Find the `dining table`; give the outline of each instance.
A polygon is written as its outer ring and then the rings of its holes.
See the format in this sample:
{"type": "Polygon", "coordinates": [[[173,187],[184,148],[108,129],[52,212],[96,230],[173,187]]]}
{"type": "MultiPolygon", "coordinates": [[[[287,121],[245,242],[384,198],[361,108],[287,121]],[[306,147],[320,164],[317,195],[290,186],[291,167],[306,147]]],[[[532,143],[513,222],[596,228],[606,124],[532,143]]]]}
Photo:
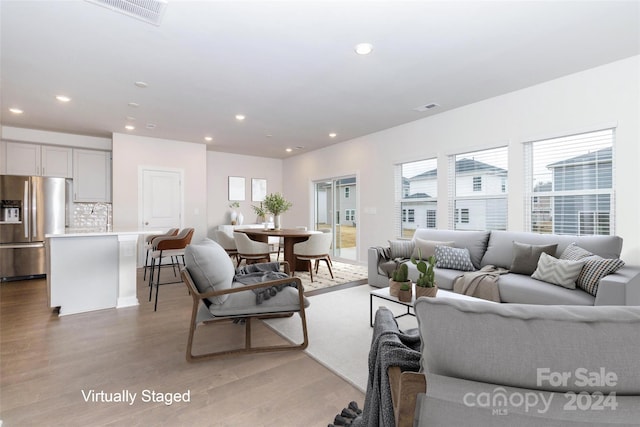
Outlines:
{"type": "Polygon", "coordinates": [[[301,229],[272,229],[250,228],[236,228],[233,232],[241,232],[247,234],[252,240],[264,242],[268,242],[269,237],[282,237],[284,260],[288,262],[290,267],[291,271],[308,271],[308,261],[297,260],[294,254],[294,244],[307,240],[311,234],[318,233],[317,231],[309,231],[301,229]]]}

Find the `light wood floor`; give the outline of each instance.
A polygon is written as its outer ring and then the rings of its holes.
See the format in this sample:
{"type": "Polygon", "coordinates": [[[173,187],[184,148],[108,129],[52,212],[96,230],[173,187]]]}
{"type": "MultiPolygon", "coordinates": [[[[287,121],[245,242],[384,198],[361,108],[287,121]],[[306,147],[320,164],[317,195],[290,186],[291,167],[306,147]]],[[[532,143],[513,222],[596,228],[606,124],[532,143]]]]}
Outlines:
{"type": "MultiPolygon", "coordinates": [[[[139,279],[138,290],[139,306],[60,317],[47,307],[46,280],[0,283],[0,419],[3,427],[24,426],[152,426],[157,425],[192,426],[326,426],[353,399],[362,407],[365,395],[301,351],[258,354],[193,363],[185,362],[185,352],[191,302],[183,283],[161,286],[158,311],[154,312],[152,303],[148,302],[148,287],[139,279]],[[138,393],[134,404],[118,403],[86,402],[83,394],[92,391],[110,393],[138,393]],[[175,402],[170,405],[160,402],[142,402],[144,391],[162,393],[189,393],[190,402],[175,402]]],[[[243,327],[235,324],[204,327],[196,338],[198,346],[243,344],[243,327]]],[[[277,342],[283,339],[259,322],[254,326],[254,342],[277,342]]]]}

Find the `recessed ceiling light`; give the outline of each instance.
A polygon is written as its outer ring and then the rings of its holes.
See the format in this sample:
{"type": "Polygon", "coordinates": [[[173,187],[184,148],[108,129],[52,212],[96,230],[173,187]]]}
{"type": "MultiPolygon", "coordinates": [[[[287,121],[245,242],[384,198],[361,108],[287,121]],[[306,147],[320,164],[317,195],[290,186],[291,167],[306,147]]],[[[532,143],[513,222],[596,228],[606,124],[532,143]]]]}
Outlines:
{"type": "Polygon", "coordinates": [[[335,133],[330,133],[329,136],[330,138],[334,138],[338,135],[335,133]]]}
{"type": "Polygon", "coordinates": [[[371,53],[373,49],[373,48],[372,44],[368,43],[360,43],[355,46],[355,52],[360,55],[367,55],[371,53]]]}
{"type": "Polygon", "coordinates": [[[126,124],[125,129],[130,130],[130,131],[135,129],[135,126],[131,125],[127,125],[126,124]]]}
{"type": "Polygon", "coordinates": [[[242,114],[238,114],[235,116],[236,120],[241,121],[245,120],[246,116],[242,114]]]}
{"type": "Polygon", "coordinates": [[[14,114],[22,114],[23,112],[24,111],[18,108],[9,108],[9,111],[14,114]]]}
{"type": "Polygon", "coordinates": [[[206,136],[205,138],[204,136],[205,141],[210,142],[214,139],[210,136],[206,136]]]}
{"type": "Polygon", "coordinates": [[[64,103],[72,101],[71,100],[71,98],[67,96],[61,95],[57,95],[56,98],[59,101],[64,103]]]}
{"type": "Polygon", "coordinates": [[[294,150],[291,148],[286,148],[285,152],[286,151],[287,152],[291,152],[294,150]]]}
{"type": "Polygon", "coordinates": [[[147,88],[148,86],[148,84],[146,82],[142,81],[138,81],[134,83],[135,85],[136,86],[140,88],[147,88]]]}
{"type": "Polygon", "coordinates": [[[139,107],[139,104],[135,102],[129,102],[127,105],[130,107],[135,108],[139,107]]]}

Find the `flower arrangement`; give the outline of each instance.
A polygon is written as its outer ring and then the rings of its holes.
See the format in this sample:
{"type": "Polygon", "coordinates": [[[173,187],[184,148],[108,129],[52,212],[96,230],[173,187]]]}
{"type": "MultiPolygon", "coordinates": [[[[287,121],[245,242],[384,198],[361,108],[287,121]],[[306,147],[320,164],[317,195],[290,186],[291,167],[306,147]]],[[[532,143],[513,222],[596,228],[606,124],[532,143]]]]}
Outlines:
{"type": "Polygon", "coordinates": [[[265,196],[263,203],[264,207],[266,211],[276,216],[287,211],[288,209],[292,207],[292,203],[288,201],[284,198],[282,194],[278,193],[272,193],[265,196]]]}

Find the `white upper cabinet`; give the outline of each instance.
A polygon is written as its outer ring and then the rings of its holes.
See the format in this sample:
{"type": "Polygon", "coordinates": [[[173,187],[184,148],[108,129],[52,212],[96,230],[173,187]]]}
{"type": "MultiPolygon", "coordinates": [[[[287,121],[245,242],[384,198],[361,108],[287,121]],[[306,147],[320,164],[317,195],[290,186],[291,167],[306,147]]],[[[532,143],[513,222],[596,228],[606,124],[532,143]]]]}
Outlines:
{"type": "Polygon", "coordinates": [[[73,187],[74,191],[73,198],[74,202],[111,202],[111,153],[104,151],[73,149],[73,187]]]}
{"type": "Polygon", "coordinates": [[[2,173],[12,175],[44,176],[72,178],[72,149],[67,147],[48,146],[36,144],[3,141],[2,151],[4,155],[3,158],[2,173]]]}
{"type": "Polygon", "coordinates": [[[41,172],[42,176],[71,178],[73,177],[72,158],[72,149],[66,147],[46,146],[42,146],[41,158],[42,168],[41,172]]]}
{"type": "Polygon", "coordinates": [[[5,148],[6,150],[5,165],[4,169],[8,175],[25,175],[29,176],[40,175],[41,165],[41,154],[40,145],[10,142],[6,142],[5,148]]]}

